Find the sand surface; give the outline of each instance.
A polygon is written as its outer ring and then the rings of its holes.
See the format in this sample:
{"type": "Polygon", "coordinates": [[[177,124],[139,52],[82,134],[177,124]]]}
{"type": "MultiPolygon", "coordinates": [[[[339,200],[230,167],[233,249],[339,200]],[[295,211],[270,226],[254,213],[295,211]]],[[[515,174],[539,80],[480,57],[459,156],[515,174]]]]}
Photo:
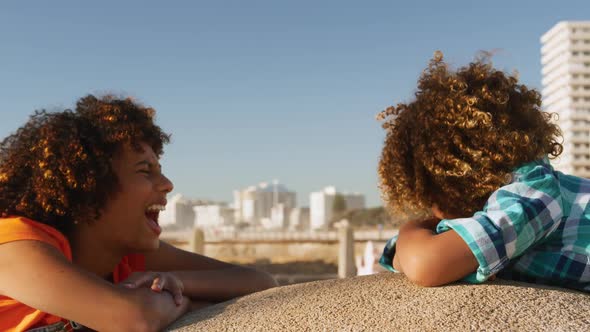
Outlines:
{"type": "Polygon", "coordinates": [[[481,285],[454,284],[436,288],[422,288],[409,283],[404,276],[392,273],[381,273],[376,275],[336,280],[328,280],[281,287],[250,295],[186,314],[169,328],[173,331],[485,331],[590,331],[590,295],[574,291],[500,280],[481,285]]]}

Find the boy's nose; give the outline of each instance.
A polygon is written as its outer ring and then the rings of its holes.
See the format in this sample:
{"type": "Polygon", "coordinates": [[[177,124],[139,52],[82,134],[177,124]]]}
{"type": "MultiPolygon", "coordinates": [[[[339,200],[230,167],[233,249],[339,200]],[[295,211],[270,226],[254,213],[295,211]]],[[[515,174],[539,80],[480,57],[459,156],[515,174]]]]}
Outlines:
{"type": "Polygon", "coordinates": [[[172,191],[174,187],[174,186],[170,179],[163,175],[161,175],[162,179],[162,180],[159,186],[159,190],[168,193],[172,191]]]}

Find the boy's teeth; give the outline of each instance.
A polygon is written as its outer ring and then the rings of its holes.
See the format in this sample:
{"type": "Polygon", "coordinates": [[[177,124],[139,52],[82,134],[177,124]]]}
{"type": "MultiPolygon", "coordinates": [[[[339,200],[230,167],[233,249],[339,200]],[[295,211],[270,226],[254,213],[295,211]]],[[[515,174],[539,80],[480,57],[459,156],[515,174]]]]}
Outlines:
{"type": "Polygon", "coordinates": [[[147,207],[147,211],[163,211],[165,210],[165,206],[161,205],[152,205],[147,207]]]}

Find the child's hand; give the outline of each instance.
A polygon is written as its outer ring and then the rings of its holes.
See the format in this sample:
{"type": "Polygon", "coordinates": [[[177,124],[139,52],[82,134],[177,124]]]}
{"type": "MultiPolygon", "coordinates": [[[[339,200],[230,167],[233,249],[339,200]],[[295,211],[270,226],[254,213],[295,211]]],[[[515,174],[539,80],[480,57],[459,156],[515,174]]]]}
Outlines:
{"type": "Polygon", "coordinates": [[[172,294],[175,302],[177,306],[182,303],[184,286],[181,280],[172,273],[166,272],[133,272],[125,281],[120,284],[123,286],[129,288],[149,287],[152,291],[159,292],[165,290],[172,294]]]}

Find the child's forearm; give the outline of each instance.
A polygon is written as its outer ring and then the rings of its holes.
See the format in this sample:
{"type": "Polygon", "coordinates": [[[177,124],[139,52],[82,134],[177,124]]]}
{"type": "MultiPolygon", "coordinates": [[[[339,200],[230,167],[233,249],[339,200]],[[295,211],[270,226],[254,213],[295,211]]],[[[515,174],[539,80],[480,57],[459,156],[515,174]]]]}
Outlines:
{"type": "Polygon", "coordinates": [[[410,221],[403,225],[399,231],[398,238],[396,245],[396,253],[393,260],[394,268],[399,271],[402,271],[402,255],[405,259],[409,255],[413,253],[413,250],[418,250],[421,248],[414,248],[416,244],[421,245],[422,241],[427,241],[429,237],[435,235],[435,230],[439,220],[431,218],[432,219],[410,221]],[[415,243],[417,239],[419,243],[415,243]]]}
{"type": "Polygon", "coordinates": [[[192,311],[201,309],[215,304],[215,303],[207,301],[199,300],[190,300],[190,307],[189,311],[192,311]]]}
{"type": "Polygon", "coordinates": [[[393,261],[397,260],[398,265],[402,267],[405,263],[409,266],[417,258],[416,254],[423,251],[424,247],[435,234],[434,230],[439,220],[428,219],[430,220],[414,220],[406,223],[400,228],[396,246],[396,254],[393,261]]]}
{"type": "Polygon", "coordinates": [[[398,239],[396,245],[396,253],[394,257],[394,268],[406,274],[409,279],[416,283],[423,285],[429,284],[423,278],[427,273],[423,272],[425,266],[428,266],[431,256],[426,248],[434,234],[434,221],[430,220],[414,220],[403,225],[400,229],[398,239]]]}
{"type": "Polygon", "coordinates": [[[274,279],[267,273],[243,267],[232,267],[220,269],[210,270],[186,271],[174,271],[173,273],[183,282],[184,288],[183,294],[194,300],[201,300],[215,302],[225,301],[233,298],[274,287],[278,285],[274,279]]]}
{"type": "Polygon", "coordinates": [[[438,234],[433,231],[439,220],[427,220],[423,221],[413,221],[406,224],[401,227],[396,245],[396,255],[399,263],[407,277],[415,283],[424,286],[437,286],[457,280],[476,270],[478,263],[470,249],[461,237],[453,230],[438,234]]]}
{"type": "Polygon", "coordinates": [[[394,256],[392,264],[394,269],[401,273],[403,273],[403,269],[400,262],[399,261],[399,255],[396,253],[394,256]]]}
{"type": "MultiPolygon", "coordinates": [[[[405,238],[404,234],[407,231],[401,232],[398,237],[398,242],[396,245],[396,252],[393,258],[393,268],[402,273],[404,273],[404,270],[402,266],[400,256],[404,253],[400,254],[399,238],[405,238]]],[[[412,224],[409,226],[403,226],[406,228],[411,226],[412,227],[430,229],[434,230],[439,221],[438,219],[430,219],[422,221],[411,221],[412,224]]]]}

